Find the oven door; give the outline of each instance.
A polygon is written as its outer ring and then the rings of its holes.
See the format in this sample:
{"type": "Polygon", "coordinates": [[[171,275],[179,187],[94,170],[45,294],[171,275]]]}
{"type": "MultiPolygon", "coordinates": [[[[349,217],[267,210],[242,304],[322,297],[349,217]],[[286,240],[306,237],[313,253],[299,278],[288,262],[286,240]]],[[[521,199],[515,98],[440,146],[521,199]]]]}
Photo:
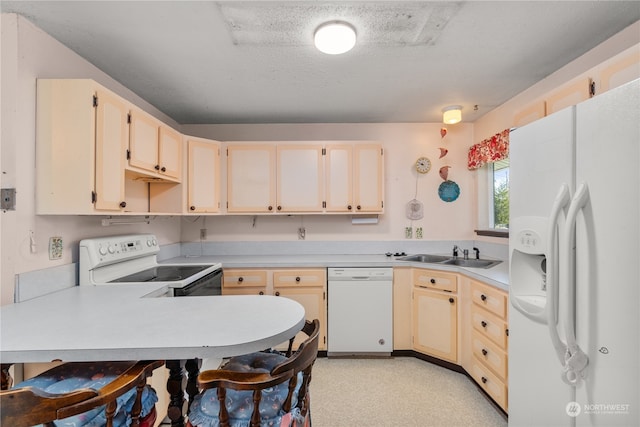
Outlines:
{"type": "Polygon", "coordinates": [[[222,276],[223,274],[221,268],[181,288],[174,288],[173,293],[174,297],[193,296],[202,296],[221,295],[222,276]]]}

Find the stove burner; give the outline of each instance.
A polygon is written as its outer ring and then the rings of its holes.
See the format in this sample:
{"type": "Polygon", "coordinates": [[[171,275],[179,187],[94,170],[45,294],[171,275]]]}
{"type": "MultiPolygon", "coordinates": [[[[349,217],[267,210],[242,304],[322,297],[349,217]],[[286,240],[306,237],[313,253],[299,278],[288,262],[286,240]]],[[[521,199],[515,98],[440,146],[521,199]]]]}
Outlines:
{"type": "Polygon", "coordinates": [[[210,267],[209,265],[186,265],[182,266],[158,266],[116,279],[109,283],[138,282],[173,282],[183,280],[198,273],[199,272],[210,267]]]}

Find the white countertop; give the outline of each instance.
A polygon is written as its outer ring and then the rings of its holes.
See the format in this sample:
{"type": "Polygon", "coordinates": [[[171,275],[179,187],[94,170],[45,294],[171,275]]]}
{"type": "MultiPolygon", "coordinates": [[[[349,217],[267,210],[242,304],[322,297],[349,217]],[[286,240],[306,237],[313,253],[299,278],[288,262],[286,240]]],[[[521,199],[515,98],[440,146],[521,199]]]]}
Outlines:
{"type": "Polygon", "coordinates": [[[77,361],[211,358],[220,358],[262,350],[286,341],[302,328],[305,318],[304,307],[290,299],[267,296],[218,296],[167,298],[151,298],[144,295],[163,293],[162,285],[149,284],[117,284],[94,286],[77,286],[22,302],[0,307],[0,359],[1,363],[48,362],[54,360],[77,361]]]}
{"type": "Polygon", "coordinates": [[[438,264],[404,261],[398,260],[395,256],[377,255],[333,255],[320,254],[316,255],[211,255],[182,257],[174,258],[164,261],[166,263],[221,263],[223,268],[247,268],[251,267],[260,268],[333,267],[415,267],[454,272],[460,273],[479,280],[504,290],[509,291],[508,262],[504,261],[493,267],[487,269],[479,268],[467,268],[438,264]]]}

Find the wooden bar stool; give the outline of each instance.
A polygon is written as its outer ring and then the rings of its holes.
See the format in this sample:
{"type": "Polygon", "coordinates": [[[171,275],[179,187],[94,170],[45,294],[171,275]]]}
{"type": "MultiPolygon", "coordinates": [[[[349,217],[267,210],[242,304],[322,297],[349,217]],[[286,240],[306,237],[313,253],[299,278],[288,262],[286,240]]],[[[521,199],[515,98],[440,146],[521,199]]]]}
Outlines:
{"type": "Polygon", "coordinates": [[[0,424],[13,427],[28,427],[40,424],[47,426],[55,426],[54,421],[63,419],[78,427],[92,422],[109,427],[124,425],[152,427],[156,418],[155,405],[157,398],[155,391],[147,383],[147,377],[151,376],[153,370],[163,365],[163,361],[133,361],[129,362],[82,362],[66,363],[55,367],[8,390],[0,391],[0,424]]]}
{"type": "Polygon", "coordinates": [[[198,384],[201,391],[195,398],[190,408],[188,426],[204,427],[238,425],[248,425],[254,427],[263,425],[292,426],[301,427],[310,425],[309,407],[310,403],[309,388],[312,367],[317,357],[320,322],[316,319],[306,323],[302,330],[308,337],[299,347],[295,353],[291,354],[291,340],[288,353],[284,355],[273,352],[259,352],[231,358],[221,369],[204,371],[198,377],[198,384]]]}

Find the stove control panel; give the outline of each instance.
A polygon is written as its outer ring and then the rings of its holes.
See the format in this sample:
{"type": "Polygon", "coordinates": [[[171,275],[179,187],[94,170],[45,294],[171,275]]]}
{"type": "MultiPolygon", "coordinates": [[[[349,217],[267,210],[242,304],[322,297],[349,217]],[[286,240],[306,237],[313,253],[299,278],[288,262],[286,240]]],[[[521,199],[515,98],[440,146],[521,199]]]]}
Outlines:
{"type": "Polygon", "coordinates": [[[156,236],[149,234],[135,235],[113,236],[89,239],[85,239],[80,242],[80,260],[81,268],[87,270],[91,270],[97,267],[104,266],[146,256],[155,256],[159,251],[159,245],[156,236]]]}

